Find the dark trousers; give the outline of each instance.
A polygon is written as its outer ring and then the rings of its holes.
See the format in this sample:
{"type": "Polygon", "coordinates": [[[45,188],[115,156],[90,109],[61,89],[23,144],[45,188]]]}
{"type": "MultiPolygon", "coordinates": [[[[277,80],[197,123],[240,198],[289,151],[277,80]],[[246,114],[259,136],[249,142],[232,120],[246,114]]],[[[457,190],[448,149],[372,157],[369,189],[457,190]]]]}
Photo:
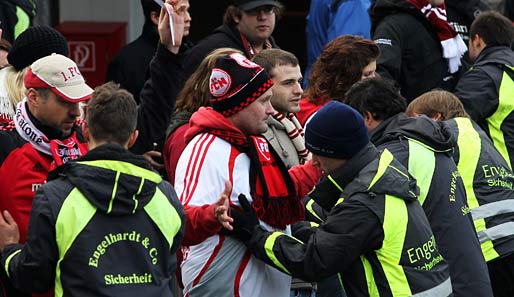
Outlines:
{"type": "Polygon", "coordinates": [[[507,256],[491,261],[487,263],[492,287],[493,291],[495,297],[514,297],[514,253],[507,256]]]}

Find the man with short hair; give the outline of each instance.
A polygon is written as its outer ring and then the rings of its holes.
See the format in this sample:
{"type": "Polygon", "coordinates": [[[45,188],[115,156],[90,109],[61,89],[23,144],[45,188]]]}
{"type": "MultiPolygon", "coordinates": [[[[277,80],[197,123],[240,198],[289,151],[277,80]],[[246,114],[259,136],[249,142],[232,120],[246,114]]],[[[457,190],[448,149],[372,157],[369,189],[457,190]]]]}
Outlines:
{"type": "Polygon", "coordinates": [[[466,111],[470,116],[487,134],[493,141],[494,145],[505,159],[512,169],[514,165],[514,107],[512,103],[512,87],[514,87],[514,53],[510,47],[514,40],[514,28],[511,21],[497,12],[489,11],[479,15],[472,24],[470,30],[469,55],[474,64],[471,69],[463,75],[456,87],[455,93],[462,102],[466,111]]]}
{"type": "Polygon", "coordinates": [[[414,177],[420,189],[418,200],[421,204],[432,229],[441,254],[449,265],[454,297],[477,296],[493,296],[486,264],[480,248],[467,203],[464,185],[451,154],[453,150],[453,139],[446,126],[440,125],[425,117],[412,118],[405,116],[406,101],[392,83],[382,78],[373,78],[360,81],[352,86],[346,95],[346,102],[362,114],[372,142],[380,149],[388,149],[394,156],[414,177]]]}
{"type": "Polygon", "coordinates": [[[269,129],[263,134],[278,154],[288,169],[299,164],[303,164],[310,159],[307,148],[305,148],[303,136],[304,136],[303,129],[295,115],[300,109],[300,101],[303,91],[301,86],[302,80],[302,75],[298,60],[292,53],[279,49],[271,49],[261,52],[254,57],[253,62],[263,67],[270,76],[274,83],[272,88],[273,94],[271,98],[271,104],[276,111],[268,118],[268,123],[269,129]]]}
{"type": "Polygon", "coordinates": [[[143,157],[131,153],[127,150],[136,140],[138,133],[136,129],[137,107],[131,94],[111,82],[97,88],[88,104],[87,123],[82,126],[83,135],[88,141],[90,151],[80,159],[68,162],[49,175],[48,181],[36,194],[32,208],[27,241],[25,245],[18,245],[19,236],[16,223],[7,210],[0,217],[0,243],[2,265],[14,286],[26,292],[42,292],[55,286],[55,296],[116,296],[173,296],[171,279],[176,266],[176,254],[183,236],[185,216],[181,205],[171,185],[163,180],[143,157]]]}
{"type": "Polygon", "coordinates": [[[339,272],[348,296],[450,296],[452,291],[447,264],[439,252],[427,219],[417,199],[418,190],[415,180],[387,149],[380,153],[369,140],[366,127],[361,115],[351,107],[336,101],[331,101],[318,111],[306,127],[306,146],[312,154],[312,160],[341,192],[322,197],[332,206],[327,220],[297,239],[282,233],[274,232],[259,226],[257,219],[245,196],[239,194],[239,201],[245,213],[232,209],[234,235],[245,243],[256,257],[284,272],[311,281],[319,280],[339,272]],[[416,255],[414,251],[423,249],[428,253],[416,255]]]}
{"type": "MultiPolygon", "coordinates": [[[[290,232],[289,225],[302,219],[304,214],[300,199],[314,186],[319,177],[317,169],[308,164],[287,169],[273,148],[261,134],[268,130],[267,119],[274,111],[270,103],[273,81],[262,67],[250,61],[240,54],[236,53],[217,58],[211,74],[209,82],[212,107],[202,107],[191,116],[189,128],[185,135],[187,145],[180,157],[176,168],[175,186],[181,201],[186,207],[197,206],[214,203],[225,188],[225,181],[229,180],[233,187],[228,196],[232,204],[237,203],[237,195],[242,193],[251,198],[262,223],[268,229],[290,232]]],[[[181,267],[184,286],[184,293],[191,297],[212,295],[219,296],[289,296],[290,277],[276,270],[253,257],[240,242],[223,234],[214,234],[196,245],[188,247],[181,267]]],[[[193,217],[192,220],[201,220],[201,217],[193,217]]]]}
{"type": "Polygon", "coordinates": [[[184,69],[186,78],[190,76],[206,56],[215,49],[225,47],[234,48],[242,51],[247,58],[251,59],[263,49],[272,48],[276,48],[277,46],[271,34],[273,33],[277,19],[282,15],[283,7],[278,0],[235,0],[232,4],[227,7],[223,18],[223,25],[215,29],[213,33],[202,40],[188,52],[184,62],[184,69]]]}
{"type": "Polygon", "coordinates": [[[0,138],[2,142],[0,149],[0,186],[4,194],[0,200],[0,209],[9,210],[20,227],[21,242],[25,241],[29,215],[34,194],[45,182],[48,172],[65,163],[81,156],[87,152],[87,146],[79,126],[76,122],[80,114],[79,103],[89,99],[93,91],[85,82],[78,67],[71,59],[59,54],[55,54],[42,58],[33,63],[25,76],[26,97],[17,105],[14,120],[10,125],[14,125],[14,130],[0,131],[0,138]]]}

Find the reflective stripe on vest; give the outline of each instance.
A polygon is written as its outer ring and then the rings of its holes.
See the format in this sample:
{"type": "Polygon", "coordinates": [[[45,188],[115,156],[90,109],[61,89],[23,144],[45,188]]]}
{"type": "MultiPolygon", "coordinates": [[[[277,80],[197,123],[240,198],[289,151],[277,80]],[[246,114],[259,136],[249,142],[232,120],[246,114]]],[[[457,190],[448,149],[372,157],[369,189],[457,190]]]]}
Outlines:
{"type": "Polygon", "coordinates": [[[435,287],[425,291],[413,295],[410,297],[430,297],[449,296],[452,294],[452,290],[451,279],[449,278],[442,283],[435,287]]]}
{"type": "Polygon", "coordinates": [[[17,23],[15,24],[14,31],[14,39],[15,39],[30,26],[30,18],[28,14],[21,8],[18,6],[16,6],[16,11],[17,23]]]}
{"type": "Polygon", "coordinates": [[[14,257],[16,255],[20,253],[21,253],[22,249],[18,249],[10,254],[5,261],[5,263],[4,268],[8,277],[10,277],[9,267],[10,263],[10,262],[14,257]]]}
{"type": "MultiPolygon", "coordinates": [[[[471,121],[466,118],[456,118],[453,120],[457,123],[458,133],[457,145],[459,149],[459,160],[458,169],[461,175],[465,188],[468,206],[470,207],[475,229],[478,235],[479,234],[487,229],[484,217],[478,217],[472,213],[480,210],[480,206],[475,194],[474,185],[474,177],[478,166],[482,145],[481,139],[478,133],[474,128],[471,121]]],[[[495,249],[491,240],[480,240],[482,252],[486,261],[489,261],[500,256],[495,249]]]]}
{"type": "Polygon", "coordinates": [[[408,296],[412,295],[407,278],[402,266],[400,264],[405,238],[407,232],[408,218],[408,212],[405,200],[389,195],[385,195],[384,221],[383,223],[384,237],[381,250],[376,251],[377,257],[380,262],[387,280],[393,296],[408,296]]]}
{"type": "Polygon", "coordinates": [[[273,232],[266,238],[265,242],[264,247],[266,254],[271,261],[279,268],[284,272],[290,275],[291,274],[287,268],[278,260],[274,252],[273,253],[273,248],[278,237],[281,236],[288,236],[302,244],[303,244],[303,242],[294,237],[285,234],[281,232],[273,232]]]}
{"type": "MultiPolygon", "coordinates": [[[[491,116],[486,119],[488,124],[489,134],[496,148],[505,159],[511,170],[512,170],[511,160],[510,159],[507,146],[505,140],[504,134],[501,129],[501,127],[504,121],[514,110],[514,100],[512,100],[512,94],[514,94],[514,81],[505,70],[503,72],[502,80],[500,84],[498,100],[498,108],[491,116]]],[[[514,71],[514,68],[508,65],[504,66],[514,71]]]]}
{"type": "Polygon", "coordinates": [[[57,218],[55,227],[56,231],[56,241],[59,253],[59,259],[56,266],[55,289],[55,297],[63,296],[63,290],[61,282],[61,277],[60,264],[65,255],[80,232],[84,229],[96,212],[97,208],[89,202],[85,196],[75,187],[64,201],[57,218]]]}
{"type": "Polygon", "coordinates": [[[504,237],[509,236],[514,234],[514,222],[507,222],[487,229],[480,232],[478,232],[478,237],[480,242],[495,240],[504,237]]]}
{"type": "Polygon", "coordinates": [[[312,199],[310,199],[306,205],[305,207],[306,209],[309,213],[320,221],[323,222],[324,220],[320,217],[318,215],[313,208],[314,200],[312,199]]]}
{"type": "Polygon", "coordinates": [[[428,194],[435,169],[435,157],[434,152],[415,140],[409,138],[409,150],[408,171],[416,178],[417,184],[420,190],[420,194],[418,200],[422,206],[428,194]]]}

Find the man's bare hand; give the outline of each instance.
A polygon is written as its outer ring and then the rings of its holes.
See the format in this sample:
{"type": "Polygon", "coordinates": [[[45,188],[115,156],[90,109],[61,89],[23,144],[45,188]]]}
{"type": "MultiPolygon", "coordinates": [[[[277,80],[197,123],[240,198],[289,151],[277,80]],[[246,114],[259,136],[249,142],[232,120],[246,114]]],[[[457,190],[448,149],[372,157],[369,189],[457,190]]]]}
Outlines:
{"type": "Polygon", "coordinates": [[[179,52],[180,45],[182,44],[182,40],[184,32],[184,18],[183,13],[178,13],[180,8],[175,6],[178,6],[179,0],[166,0],[164,4],[166,7],[162,8],[160,13],[158,26],[158,30],[160,38],[160,42],[170,51],[176,54],[179,52]],[[168,11],[171,13],[173,28],[171,28],[170,24],[168,11]],[[172,40],[172,29],[173,31],[174,40],[172,40]]]}
{"type": "Polygon", "coordinates": [[[18,243],[20,237],[17,223],[15,221],[7,210],[3,210],[3,215],[0,215],[0,251],[2,251],[6,245],[18,243]]]}
{"type": "Polygon", "coordinates": [[[161,158],[162,155],[161,152],[153,150],[146,152],[142,155],[151,165],[155,170],[160,170],[165,167],[164,166],[164,165],[155,161],[154,158],[161,158]]]}
{"type": "Polygon", "coordinates": [[[225,181],[225,189],[218,200],[215,204],[215,216],[221,225],[226,229],[232,231],[233,229],[232,225],[233,219],[229,215],[228,210],[229,212],[229,202],[230,194],[232,190],[232,186],[230,181],[225,181]]]}

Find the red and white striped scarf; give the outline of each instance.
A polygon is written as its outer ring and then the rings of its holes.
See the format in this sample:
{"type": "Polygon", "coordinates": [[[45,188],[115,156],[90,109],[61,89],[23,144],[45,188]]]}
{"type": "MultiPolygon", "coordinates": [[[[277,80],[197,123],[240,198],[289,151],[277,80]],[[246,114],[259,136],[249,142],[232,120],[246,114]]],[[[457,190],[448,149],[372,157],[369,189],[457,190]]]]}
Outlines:
{"type": "Polygon", "coordinates": [[[303,164],[312,158],[308,150],[306,149],[304,141],[304,132],[302,127],[295,115],[292,113],[290,113],[285,116],[281,113],[277,112],[272,115],[272,116],[283,125],[296,150],[300,160],[300,164],[303,164]]]}
{"type": "Polygon", "coordinates": [[[447,59],[450,73],[454,73],[457,72],[461,63],[461,56],[467,51],[467,47],[460,36],[447,21],[446,7],[444,3],[442,5],[435,7],[430,4],[427,0],[406,0],[415,6],[426,18],[436,31],[443,49],[443,57],[447,59]]]}

